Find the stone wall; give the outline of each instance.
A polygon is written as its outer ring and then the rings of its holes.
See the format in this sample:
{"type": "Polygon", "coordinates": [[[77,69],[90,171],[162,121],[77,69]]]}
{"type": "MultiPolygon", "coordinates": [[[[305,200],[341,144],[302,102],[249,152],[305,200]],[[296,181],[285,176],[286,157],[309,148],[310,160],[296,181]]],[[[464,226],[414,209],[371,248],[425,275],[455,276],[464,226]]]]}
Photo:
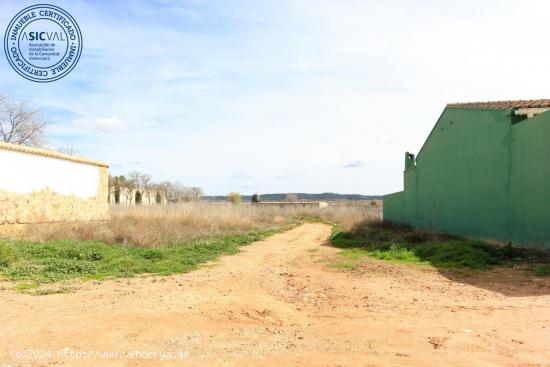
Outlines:
{"type": "Polygon", "coordinates": [[[11,226],[19,226],[25,224],[109,220],[108,203],[108,165],[104,163],[58,153],[53,151],[9,144],[0,143],[0,161],[2,165],[2,174],[0,178],[0,234],[13,232],[11,226]]]}

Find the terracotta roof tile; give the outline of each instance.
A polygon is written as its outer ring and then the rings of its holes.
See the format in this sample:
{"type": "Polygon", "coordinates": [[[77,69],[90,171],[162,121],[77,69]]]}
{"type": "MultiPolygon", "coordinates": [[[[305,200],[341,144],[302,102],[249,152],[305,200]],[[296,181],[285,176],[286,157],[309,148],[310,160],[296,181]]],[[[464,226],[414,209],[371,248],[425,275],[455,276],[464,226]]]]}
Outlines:
{"type": "Polygon", "coordinates": [[[447,104],[447,107],[454,108],[479,109],[505,109],[528,108],[550,108],[550,99],[540,99],[536,100],[526,100],[504,101],[473,102],[465,103],[451,103],[447,104]]]}

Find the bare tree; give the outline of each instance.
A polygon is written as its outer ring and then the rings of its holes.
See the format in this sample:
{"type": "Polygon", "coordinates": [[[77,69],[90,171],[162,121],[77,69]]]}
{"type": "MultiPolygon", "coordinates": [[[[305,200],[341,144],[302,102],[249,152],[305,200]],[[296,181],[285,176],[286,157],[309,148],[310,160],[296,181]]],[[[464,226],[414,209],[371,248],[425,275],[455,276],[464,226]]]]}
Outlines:
{"type": "Polygon", "coordinates": [[[166,181],[157,185],[165,192],[168,202],[174,202],[197,201],[203,196],[203,191],[198,187],[188,187],[178,182],[170,182],[166,181]]]}
{"type": "Polygon", "coordinates": [[[125,204],[130,204],[135,200],[134,195],[134,189],[136,188],[136,184],[132,181],[127,179],[123,176],[119,176],[119,179],[118,184],[120,189],[124,189],[120,191],[124,194],[125,201],[124,199],[125,204]]]}
{"type": "Polygon", "coordinates": [[[201,189],[198,187],[190,187],[189,186],[188,191],[189,200],[194,201],[196,201],[200,200],[203,195],[204,195],[202,189],[201,189]]]}
{"type": "Polygon", "coordinates": [[[159,183],[153,182],[151,185],[151,189],[154,194],[154,195],[153,199],[156,204],[161,204],[165,202],[168,198],[167,191],[165,186],[163,183],[159,183]]]}
{"type": "Polygon", "coordinates": [[[180,183],[176,182],[174,185],[176,189],[177,197],[177,201],[180,202],[186,202],[191,200],[191,197],[190,188],[180,183]]]}
{"type": "Polygon", "coordinates": [[[44,133],[48,122],[42,115],[40,110],[31,107],[24,103],[16,103],[9,100],[5,96],[0,96],[0,139],[4,142],[8,143],[38,147],[45,145],[44,133]]]}
{"type": "Polygon", "coordinates": [[[140,179],[141,173],[136,171],[132,171],[127,174],[127,178],[126,180],[127,182],[132,184],[133,185],[137,188],[140,189],[139,185],[140,183],[140,179]]]}
{"type": "Polygon", "coordinates": [[[149,204],[151,204],[151,193],[154,185],[153,182],[152,176],[148,174],[141,174],[139,178],[139,185],[142,189],[147,198],[148,205],[149,204]]]}
{"type": "Polygon", "coordinates": [[[141,200],[146,199],[148,204],[152,203],[151,202],[150,197],[150,193],[152,189],[153,183],[152,176],[148,174],[144,174],[137,171],[133,171],[128,173],[128,181],[138,190],[136,193],[136,198],[140,196],[141,200]]]}
{"type": "Polygon", "coordinates": [[[168,181],[165,181],[158,184],[158,187],[165,193],[167,201],[170,202],[176,202],[177,200],[177,191],[173,183],[168,181]]]}

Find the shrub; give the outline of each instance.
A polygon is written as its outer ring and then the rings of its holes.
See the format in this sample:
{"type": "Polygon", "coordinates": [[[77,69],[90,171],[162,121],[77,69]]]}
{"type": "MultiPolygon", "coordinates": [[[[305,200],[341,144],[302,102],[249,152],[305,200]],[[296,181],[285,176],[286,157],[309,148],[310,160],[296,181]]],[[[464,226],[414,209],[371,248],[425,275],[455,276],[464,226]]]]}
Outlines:
{"type": "Polygon", "coordinates": [[[141,254],[141,255],[144,259],[151,260],[159,260],[164,258],[166,256],[165,255],[161,250],[157,249],[145,249],[141,254]]]}
{"type": "Polygon", "coordinates": [[[242,200],[240,193],[234,192],[232,192],[227,195],[228,199],[228,201],[234,204],[237,204],[241,202],[242,200]]]}

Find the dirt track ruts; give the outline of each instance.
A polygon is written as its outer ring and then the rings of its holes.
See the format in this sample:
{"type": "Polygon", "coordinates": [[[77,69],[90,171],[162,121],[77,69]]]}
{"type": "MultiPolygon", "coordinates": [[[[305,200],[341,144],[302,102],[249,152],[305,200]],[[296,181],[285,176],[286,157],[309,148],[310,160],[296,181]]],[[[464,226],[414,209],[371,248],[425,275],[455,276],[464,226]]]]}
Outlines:
{"type": "Polygon", "coordinates": [[[194,272],[166,277],[142,277],[94,282],[74,282],[77,289],[74,293],[37,296],[16,293],[7,286],[0,290],[0,365],[158,366],[162,365],[205,366],[358,366],[375,365],[444,366],[503,366],[550,365],[550,285],[548,279],[515,278],[513,269],[490,272],[478,278],[453,278],[454,274],[413,266],[370,260],[353,272],[335,270],[328,265],[340,251],[325,244],[332,228],[323,224],[305,224],[297,228],[243,248],[240,254],[225,257],[194,272]],[[190,353],[188,359],[159,361],[159,357],[108,358],[97,355],[77,360],[75,355],[62,358],[56,353],[64,348],[68,352],[151,352],[184,351],[190,353]],[[51,358],[18,358],[16,353],[26,349],[52,352],[51,358]]]}

